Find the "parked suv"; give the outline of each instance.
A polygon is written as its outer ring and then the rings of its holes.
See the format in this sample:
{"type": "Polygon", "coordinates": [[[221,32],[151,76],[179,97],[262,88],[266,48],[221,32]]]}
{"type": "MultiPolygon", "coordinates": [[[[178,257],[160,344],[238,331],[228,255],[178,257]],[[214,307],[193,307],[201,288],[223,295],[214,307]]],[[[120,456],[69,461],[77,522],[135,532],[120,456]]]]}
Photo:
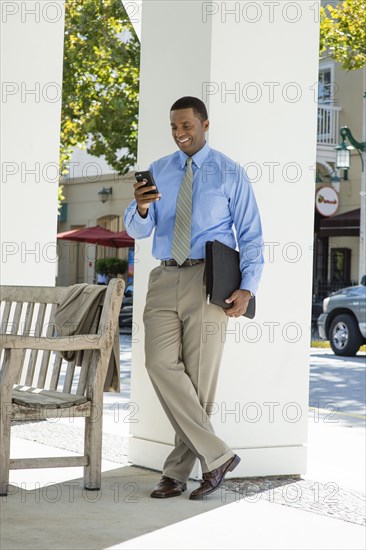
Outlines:
{"type": "Polygon", "coordinates": [[[323,313],[319,316],[317,324],[320,337],[330,341],[331,348],[336,355],[345,356],[354,356],[362,345],[366,342],[366,292],[365,279],[363,276],[361,285],[348,287],[335,292],[323,300],[323,313]]]}

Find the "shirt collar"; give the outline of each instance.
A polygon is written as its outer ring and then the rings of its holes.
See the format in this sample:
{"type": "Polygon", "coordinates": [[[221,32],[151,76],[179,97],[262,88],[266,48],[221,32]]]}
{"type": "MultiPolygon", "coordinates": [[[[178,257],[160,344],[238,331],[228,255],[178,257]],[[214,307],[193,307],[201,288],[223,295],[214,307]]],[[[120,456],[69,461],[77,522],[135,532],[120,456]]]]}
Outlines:
{"type": "MultiPolygon", "coordinates": [[[[196,153],[192,156],[192,159],[195,165],[196,165],[199,169],[209,154],[210,148],[206,141],[205,145],[196,153]]],[[[186,161],[188,157],[183,151],[179,150],[179,155],[181,168],[183,169],[186,165],[186,161]]]]}

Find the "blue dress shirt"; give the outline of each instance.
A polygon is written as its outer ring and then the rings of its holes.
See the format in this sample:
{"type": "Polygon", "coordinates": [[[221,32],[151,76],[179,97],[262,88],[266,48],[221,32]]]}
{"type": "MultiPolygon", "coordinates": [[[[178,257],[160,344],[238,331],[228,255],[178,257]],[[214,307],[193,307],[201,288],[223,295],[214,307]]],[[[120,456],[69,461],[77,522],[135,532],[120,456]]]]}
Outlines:
{"type": "MultiPolygon", "coordinates": [[[[251,184],[243,168],[220,152],[209,147],[207,142],[203,148],[193,155],[192,216],[190,259],[205,258],[205,243],[215,239],[233,248],[238,244],[242,277],[240,288],[256,293],[263,267],[263,243],[260,217],[251,184]],[[234,223],[236,234],[233,229],[234,223]]],[[[137,211],[137,205],[135,199],[126,209],[124,222],[127,233],[136,240],[149,237],[155,227],[152,250],[154,257],[161,260],[172,259],[171,251],[176,213],[176,207],[179,189],[185,173],[187,155],[179,150],[152,163],[150,168],[161,196],[160,200],[151,204],[146,218],[142,218],[137,211]]]]}

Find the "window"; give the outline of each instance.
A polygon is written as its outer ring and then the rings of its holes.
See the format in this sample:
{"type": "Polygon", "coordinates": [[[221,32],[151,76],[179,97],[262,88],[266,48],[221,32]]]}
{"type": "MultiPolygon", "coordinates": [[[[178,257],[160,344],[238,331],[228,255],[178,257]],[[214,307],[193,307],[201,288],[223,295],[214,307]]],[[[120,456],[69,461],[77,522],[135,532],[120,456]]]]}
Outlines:
{"type": "Polygon", "coordinates": [[[350,276],[351,253],[351,249],[345,248],[332,248],[331,251],[331,260],[330,279],[330,283],[339,285],[339,288],[345,287],[351,285],[350,276]]]}
{"type": "Polygon", "coordinates": [[[328,62],[320,64],[318,80],[318,117],[317,142],[321,144],[333,146],[338,144],[339,138],[338,134],[339,128],[339,113],[340,109],[337,105],[338,101],[337,97],[338,87],[334,81],[334,64],[328,62]]]}
{"type": "Polygon", "coordinates": [[[334,65],[330,64],[320,66],[318,80],[318,102],[321,104],[332,105],[337,102],[335,98],[336,92],[336,86],[334,82],[334,65]]]}

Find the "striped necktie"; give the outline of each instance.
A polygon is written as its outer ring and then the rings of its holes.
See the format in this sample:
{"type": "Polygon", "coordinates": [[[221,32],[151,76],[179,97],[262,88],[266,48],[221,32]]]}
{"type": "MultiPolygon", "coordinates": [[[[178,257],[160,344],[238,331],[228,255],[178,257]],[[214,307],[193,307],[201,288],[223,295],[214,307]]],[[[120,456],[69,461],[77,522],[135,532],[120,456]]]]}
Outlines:
{"type": "Polygon", "coordinates": [[[191,225],[192,203],[192,182],[193,178],[192,165],[192,158],[188,157],[186,162],[187,166],[185,174],[180,187],[177,203],[176,216],[172,246],[172,256],[180,266],[189,257],[191,240],[191,225]]]}

